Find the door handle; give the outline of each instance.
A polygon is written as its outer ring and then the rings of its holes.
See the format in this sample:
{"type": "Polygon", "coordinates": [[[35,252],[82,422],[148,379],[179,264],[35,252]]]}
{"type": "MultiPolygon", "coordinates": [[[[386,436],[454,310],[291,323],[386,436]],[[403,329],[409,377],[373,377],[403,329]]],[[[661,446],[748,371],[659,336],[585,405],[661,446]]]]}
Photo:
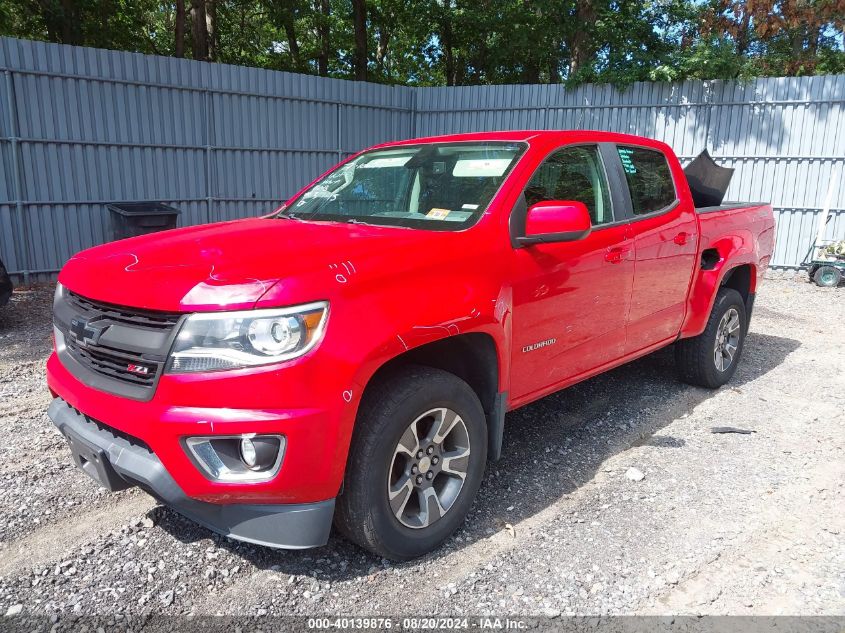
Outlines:
{"type": "Polygon", "coordinates": [[[626,247],[614,247],[606,249],[605,260],[610,263],[620,263],[628,258],[628,254],[630,253],[630,248],[626,247]]]}
{"type": "Polygon", "coordinates": [[[690,235],[689,233],[682,231],[676,235],[673,239],[674,243],[681,245],[685,245],[690,235]]]}

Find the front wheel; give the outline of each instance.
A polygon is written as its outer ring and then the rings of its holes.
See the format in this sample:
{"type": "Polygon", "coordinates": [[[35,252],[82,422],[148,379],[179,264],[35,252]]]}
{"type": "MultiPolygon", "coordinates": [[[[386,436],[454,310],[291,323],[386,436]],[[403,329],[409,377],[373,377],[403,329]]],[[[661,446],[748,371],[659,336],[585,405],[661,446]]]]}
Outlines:
{"type": "Polygon", "coordinates": [[[736,371],[746,334],[747,322],[745,306],[742,297],[735,289],[721,288],[717,294],[715,302],[704,331],[698,336],[678,341],[675,347],[676,363],[680,379],[690,384],[710,388],[717,388],[728,382],[736,371]]]}
{"type": "Polygon", "coordinates": [[[349,454],[343,492],[337,502],[335,524],[348,539],[371,552],[392,560],[408,560],[430,552],[447,539],[464,520],[482,481],[487,454],[487,429],[483,409],[474,391],[463,381],[448,372],[426,367],[411,366],[401,369],[389,379],[380,381],[369,390],[361,406],[349,454]]]}

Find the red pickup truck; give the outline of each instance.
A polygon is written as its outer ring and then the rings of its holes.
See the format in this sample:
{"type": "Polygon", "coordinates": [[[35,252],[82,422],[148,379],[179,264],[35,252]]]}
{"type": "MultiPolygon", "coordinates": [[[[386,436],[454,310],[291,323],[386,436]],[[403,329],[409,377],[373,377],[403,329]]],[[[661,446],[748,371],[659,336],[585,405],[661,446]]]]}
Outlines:
{"type": "Polygon", "coordinates": [[[463,521],[480,486],[487,461],[501,456],[505,412],[673,343],[681,380],[713,389],[729,381],[739,361],[758,284],[773,251],[774,225],[771,206],[759,202],[696,208],[682,167],[668,145],[637,136],[587,131],[530,131],[466,134],[389,143],[361,152],[311,183],[274,213],[265,217],[174,230],[103,245],[72,256],[60,274],[54,302],[55,349],[46,368],[53,397],[49,416],[68,441],[76,465],[112,491],[137,485],[198,523],[236,539],[281,548],[306,548],[326,543],[332,523],[353,542],[386,558],[402,560],[422,555],[441,544],[463,521]]]}

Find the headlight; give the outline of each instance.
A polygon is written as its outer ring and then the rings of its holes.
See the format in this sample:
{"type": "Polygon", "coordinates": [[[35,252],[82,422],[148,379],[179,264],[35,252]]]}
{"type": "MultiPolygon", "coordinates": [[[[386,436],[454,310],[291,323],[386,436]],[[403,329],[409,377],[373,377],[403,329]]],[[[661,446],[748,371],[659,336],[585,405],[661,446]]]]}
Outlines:
{"type": "Polygon", "coordinates": [[[322,335],[328,311],[328,302],[318,302],[293,308],[193,314],[185,320],[176,338],[167,370],[173,373],[198,372],[242,368],[278,362],[302,356],[317,343],[322,335]]]}

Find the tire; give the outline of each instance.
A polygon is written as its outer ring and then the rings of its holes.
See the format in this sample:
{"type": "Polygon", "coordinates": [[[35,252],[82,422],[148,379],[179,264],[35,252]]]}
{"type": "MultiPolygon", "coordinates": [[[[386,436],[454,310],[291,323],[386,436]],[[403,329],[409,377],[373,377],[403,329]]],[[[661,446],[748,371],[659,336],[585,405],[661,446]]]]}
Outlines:
{"type": "Polygon", "coordinates": [[[747,329],[747,320],[745,307],[742,297],[735,289],[721,288],[718,292],[704,331],[698,336],[678,341],[675,347],[676,366],[681,380],[689,384],[714,389],[726,384],[732,377],[740,360],[747,329]],[[735,348],[729,362],[725,352],[718,356],[716,350],[717,340],[735,344],[735,348]],[[726,338],[725,330],[738,319],[737,338],[734,342],[733,334],[726,338]],[[722,367],[718,366],[721,358],[722,367]]]}
{"type": "Polygon", "coordinates": [[[344,536],[361,547],[382,557],[396,561],[410,560],[435,550],[464,522],[482,481],[487,457],[487,425],[482,405],[469,385],[454,375],[442,370],[419,366],[408,366],[369,388],[360,408],[350,448],[343,491],[336,502],[335,525],[344,536]],[[445,428],[453,424],[448,434],[437,445],[433,427],[445,428]],[[410,446],[416,438],[408,432],[412,425],[417,429],[420,441],[412,450],[403,450],[399,444],[410,446]],[[414,456],[417,449],[435,451],[427,462],[414,456]],[[417,478],[431,475],[433,479],[416,486],[417,478]],[[451,473],[465,470],[465,476],[460,484],[461,478],[451,473]],[[435,502],[429,496],[428,489],[436,492],[435,502]],[[423,510],[423,498],[431,512],[423,510]],[[422,441],[426,436],[435,438],[430,442],[422,441]],[[467,449],[467,456],[455,457],[467,449]],[[437,518],[441,508],[446,512],[437,518]],[[455,412],[460,419],[450,417],[455,412]]]}
{"type": "Polygon", "coordinates": [[[821,287],[834,287],[838,286],[842,278],[842,272],[836,267],[828,265],[821,265],[813,272],[813,279],[816,284],[821,287]]]}

